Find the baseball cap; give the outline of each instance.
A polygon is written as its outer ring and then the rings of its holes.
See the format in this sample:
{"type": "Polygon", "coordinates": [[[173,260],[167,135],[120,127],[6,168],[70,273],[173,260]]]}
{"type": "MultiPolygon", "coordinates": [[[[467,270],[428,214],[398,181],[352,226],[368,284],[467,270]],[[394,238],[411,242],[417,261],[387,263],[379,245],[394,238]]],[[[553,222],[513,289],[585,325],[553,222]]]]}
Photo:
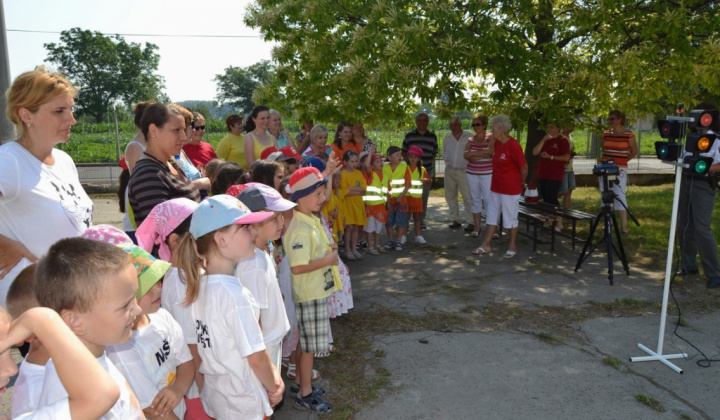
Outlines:
{"type": "Polygon", "coordinates": [[[388,146],[387,153],[385,153],[389,156],[395,153],[400,152],[401,152],[401,149],[399,147],[395,146],[390,146],[389,148],[388,146]]]}
{"type": "Polygon", "coordinates": [[[262,150],[260,157],[260,160],[272,160],[269,158],[271,154],[278,152],[280,150],[275,146],[269,146],[262,150]]]}
{"type": "Polygon", "coordinates": [[[120,245],[130,256],[137,273],[139,287],[136,293],[136,298],[139,299],[147,293],[156,283],[162,279],[171,266],[169,262],[156,259],[148,252],[136,245],[120,245]]]}
{"type": "Polygon", "coordinates": [[[293,146],[286,146],[279,149],[284,155],[287,161],[294,160],[296,161],[294,162],[300,162],[301,158],[301,156],[293,146]]]}
{"type": "Polygon", "coordinates": [[[417,146],[413,145],[411,146],[410,146],[407,152],[408,155],[415,155],[421,157],[423,156],[423,152],[421,148],[417,146]]]}
{"type": "Polygon", "coordinates": [[[290,159],[284,155],[282,151],[277,151],[272,153],[268,156],[266,160],[270,161],[281,162],[287,161],[290,159]]]}
{"type": "Polygon", "coordinates": [[[316,157],[312,157],[312,158],[307,159],[303,165],[301,166],[306,167],[312,167],[316,168],[321,172],[325,171],[326,166],[325,164],[320,158],[316,157]]]}
{"type": "Polygon", "coordinates": [[[314,192],[319,187],[327,183],[327,180],[317,168],[311,167],[305,167],[299,169],[293,173],[288,184],[291,194],[291,200],[296,201],[314,192]]]}
{"type": "Polygon", "coordinates": [[[253,212],[244,204],[236,198],[225,194],[219,194],[207,198],[194,210],[189,231],[194,239],[196,239],[209,233],[232,224],[251,224],[258,223],[273,217],[273,212],[253,212]]]}
{"type": "Polygon", "coordinates": [[[253,182],[246,184],[237,197],[253,211],[261,210],[265,209],[274,211],[283,212],[291,209],[297,206],[297,204],[283,198],[278,191],[271,187],[261,183],[253,182]]]}

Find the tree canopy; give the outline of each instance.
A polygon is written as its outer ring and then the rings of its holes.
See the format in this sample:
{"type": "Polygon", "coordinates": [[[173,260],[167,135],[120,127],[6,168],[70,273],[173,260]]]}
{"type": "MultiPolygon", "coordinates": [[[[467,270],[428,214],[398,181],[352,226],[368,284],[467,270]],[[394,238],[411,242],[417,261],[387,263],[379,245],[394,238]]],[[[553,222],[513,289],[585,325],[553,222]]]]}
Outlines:
{"type": "Polygon", "coordinates": [[[117,35],[110,37],[97,32],[75,28],[61,32],[59,44],[49,43],[44,45],[48,52],[47,61],[59,65],[58,70],[66,75],[79,88],[79,96],[77,102],[78,113],[93,116],[98,122],[114,104],[121,104],[129,108],[136,102],[144,100],[160,100],[167,99],[162,92],[164,85],[163,78],[156,74],[160,57],[156,52],[158,47],[151,43],[144,44],[128,43],[121,37],[117,35]]]}
{"type": "MultiPolygon", "coordinates": [[[[274,67],[269,60],[263,60],[248,67],[239,67],[231,66],[225,69],[223,74],[216,75],[214,79],[217,84],[217,94],[216,99],[222,104],[229,104],[240,109],[247,114],[254,106],[253,95],[255,91],[259,92],[266,86],[271,85],[274,79],[274,67]]],[[[264,95],[259,98],[257,103],[264,102],[265,97],[264,95]]]]}
{"type": "Polygon", "coordinates": [[[528,146],[539,140],[546,121],[570,122],[576,116],[599,116],[614,108],[622,109],[632,118],[651,112],[662,112],[663,104],[695,103],[701,92],[719,93],[720,39],[714,29],[720,27],[718,0],[687,0],[682,2],[662,0],[401,0],[256,0],[246,15],[246,24],[260,29],[266,39],[279,43],[272,53],[278,64],[276,77],[293,107],[323,120],[356,119],[373,122],[408,118],[420,101],[434,103],[439,116],[465,109],[492,114],[503,111],[511,115],[515,124],[528,126],[528,146]]]}

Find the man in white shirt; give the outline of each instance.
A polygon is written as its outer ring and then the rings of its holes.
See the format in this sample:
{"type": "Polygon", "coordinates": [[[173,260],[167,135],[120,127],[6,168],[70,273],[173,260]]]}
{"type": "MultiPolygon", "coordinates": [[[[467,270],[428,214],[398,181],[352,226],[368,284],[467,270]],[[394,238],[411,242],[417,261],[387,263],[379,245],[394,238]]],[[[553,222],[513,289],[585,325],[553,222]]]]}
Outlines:
{"type": "Polygon", "coordinates": [[[451,132],[444,137],[443,144],[443,156],[445,163],[444,179],[445,197],[447,203],[449,207],[452,223],[448,226],[453,229],[461,228],[461,221],[459,213],[458,192],[462,195],[465,217],[468,224],[465,229],[466,232],[472,232],[475,228],[472,223],[471,204],[471,199],[467,182],[466,171],[467,162],[464,158],[463,155],[467,142],[473,136],[468,132],[464,131],[462,127],[462,119],[458,116],[454,116],[451,120],[449,124],[451,132]]]}

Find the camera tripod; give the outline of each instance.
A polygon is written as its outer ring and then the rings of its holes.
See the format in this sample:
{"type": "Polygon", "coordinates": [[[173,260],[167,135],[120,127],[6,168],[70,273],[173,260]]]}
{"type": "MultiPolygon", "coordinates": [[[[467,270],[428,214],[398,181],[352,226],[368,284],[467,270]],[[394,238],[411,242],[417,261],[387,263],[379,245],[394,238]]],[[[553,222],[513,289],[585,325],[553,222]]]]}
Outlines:
{"type": "MultiPolygon", "coordinates": [[[[602,193],[602,207],[593,222],[583,249],[579,257],[574,271],[576,272],[580,269],[583,262],[589,258],[592,253],[603,240],[606,244],[608,264],[608,277],[610,285],[613,285],[614,274],[613,265],[613,253],[617,254],[627,275],[629,275],[629,267],[622,240],[620,231],[612,205],[617,197],[610,187],[606,175],[603,174],[603,184],[605,187],[602,193]],[[604,222],[604,232],[603,239],[595,243],[592,242],[597,228],[602,219],[604,222]],[[613,227],[618,246],[616,246],[612,238],[613,227]]],[[[624,203],[618,200],[634,223],[639,226],[639,222],[632,214],[624,203]]]]}

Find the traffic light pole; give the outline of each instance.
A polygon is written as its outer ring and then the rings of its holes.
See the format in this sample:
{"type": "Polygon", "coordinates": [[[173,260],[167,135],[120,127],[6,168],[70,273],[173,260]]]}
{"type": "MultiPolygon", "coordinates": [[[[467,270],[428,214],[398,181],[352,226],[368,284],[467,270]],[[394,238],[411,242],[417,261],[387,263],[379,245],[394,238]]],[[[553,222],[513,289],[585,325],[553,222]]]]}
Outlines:
{"type": "Polygon", "coordinates": [[[675,183],[672,212],[668,245],[664,287],[657,348],[656,352],[652,350],[640,343],[636,345],[650,356],[631,357],[630,362],[659,361],[672,369],[678,373],[682,374],[683,370],[668,360],[670,359],[687,358],[687,353],[682,353],[666,355],[663,352],[667,310],[669,295],[674,247],[674,242],[677,225],[677,217],[682,176],[682,168],[688,166],[679,161],[677,162],[664,162],[675,166],[675,183]]]}

